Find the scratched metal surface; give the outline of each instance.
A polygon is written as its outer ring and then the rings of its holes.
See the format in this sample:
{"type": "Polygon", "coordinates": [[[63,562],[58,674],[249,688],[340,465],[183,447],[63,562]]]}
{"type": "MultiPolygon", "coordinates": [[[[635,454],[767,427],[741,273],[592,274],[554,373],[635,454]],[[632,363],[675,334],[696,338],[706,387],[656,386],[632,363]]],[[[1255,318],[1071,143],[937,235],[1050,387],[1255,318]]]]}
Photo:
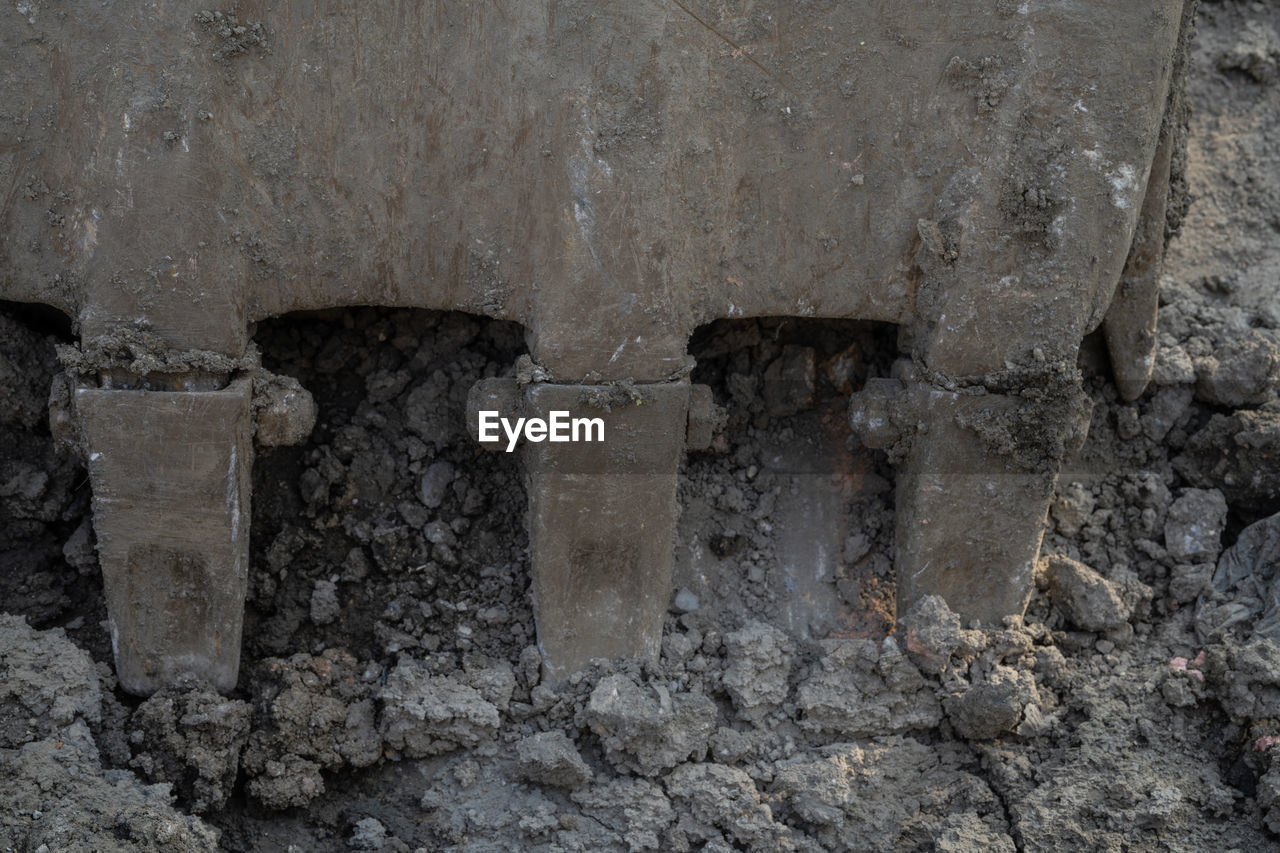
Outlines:
{"type": "Polygon", "coordinates": [[[988,0],[713,3],[667,0],[600,2],[242,2],[239,23],[262,25],[228,37],[197,19],[201,1],[147,4],[7,4],[0,13],[0,298],[49,302],[77,318],[85,335],[142,320],[177,346],[240,352],[252,320],[297,309],[369,303],[460,309],[523,322],[539,359],[561,380],[664,377],[682,366],[690,330],[716,317],[795,314],[923,324],[933,353],[960,369],[997,363],[1035,336],[1071,346],[1101,320],[1128,251],[1160,123],[1182,0],[993,2],[988,0]],[[934,222],[953,257],[932,272],[919,221],[934,222]],[[1022,205],[1029,189],[1047,211],[1029,227],[1022,205]]]}

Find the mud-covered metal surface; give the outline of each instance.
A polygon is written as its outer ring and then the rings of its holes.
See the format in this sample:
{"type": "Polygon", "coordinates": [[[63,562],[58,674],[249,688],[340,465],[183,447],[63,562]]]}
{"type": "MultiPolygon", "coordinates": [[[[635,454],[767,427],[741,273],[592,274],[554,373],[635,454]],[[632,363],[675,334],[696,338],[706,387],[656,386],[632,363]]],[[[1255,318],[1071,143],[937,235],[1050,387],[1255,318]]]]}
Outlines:
{"type": "Polygon", "coordinates": [[[119,677],[129,690],[147,694],[194,671],[222,690],[232,689],[237,681],[244,593],[247,584],[250,501],[248,473],[253,459],[251,412],[252,382],[241,378],[224,390],[159,393],[80,388],[74,392],[74,407],[83,425],[91,487],[98,557],[110,597],[112,643],[119,677]]]}
{"type": "Polygon", "coordinates": [[[80,320],[86,335],[143,319],[174,345],[240,354],[248,321],[302,308],[369,303],[459,309],[520,321],[532,330],[534,356],[562,380],[662,377],[680,370],[692,328],[717,317],[796,315],[925,322],[932,330],[923,354],[949,373],[981,373],[1040,346],[1066,354],[1102,319],[1130,247],[1162,124],[1183,0],[1131,3],[920,3],[754,4],[738,13],[699,3],[247,4],[214,13],[193,2],[164,2],[127,15],[111,4],[80,8],[19,4],[4,9],[6,157],[0,164],[6,297],[52,303],[80,320]]]}
{"type": "MultiPolygon", "coordinates": [[[[140,23],[108,6],[76,12],[13,7],[5,103],[16,124],[1,215],[5,297],[47,302],[73,315],[83,352],[142,329],[174,350],[246,358],[249,323],[293,310],[359,304],[464,310],[523,324],[546,395],[574,395],[574,383],[671,382],[664,394],[686,400],[687,340],[697,325],[722,318],[768,315],[892,321],[903,326],[909,395],[965,392],[966,425],[947,407],[924,408],[901,457],[899,555],[909,597],[943,592],[960,614],[991,620],[1023,611],[1055,469],[1074,423],[1024,389],[1052,375],[1079,384],[1072,367],[1081,339],[1107,318],[1113,365],[1129,396],[1142,392],[1153,365],[1156,276],[1183,116],[1180,99],[1191,3],[919,3],[759,6],[744,14],[676,3],[343,6],[301,3],[210,11],[185,2],[151,7],[140,23]],[[1036,446],[989,437],[995,421],[1040,422],[1036,446]],[[959,447],[975,479],[949,471],[936,443],[959,447]],[[1040,477],[1004,477],[1044,451],[1040,477]],[[32,123],[39,102],[52,118],[32,123]]],[[[631,490],[610,485],[628,467],[611,458],[594,479],[573,484],[530,459],[531,544],[546,610],[541,635],[600,637],[598,652],[657,648],[657,606],[664,596],[666,542],[674,535],[674,484],[686,414],[670,410],[675,426],[636,444],[636,465],[655,471],[654,486],[631,490]],[[652,533],[612,522],[654,509],[652,533]],[[638,622],[607,601],[650,601],[638,622]],[[574,610],[552,605],[554,589],[580,599],[574,610]],[[621,645],[602,641],[624,624],[634,626],[621,645]],[[543,508],[567,507],[545,525],[543,508]]],[[[104,537],[137,554],[169,553],[161,536],[104,530],[104,537]]],[[[161,663],[214,678],[213,647],[189,664],[161,663]]],[[[141,555],[107,582],[134,574],[160,575],[141,555]]],[[[586,644],[547,666],[572,669],[591,653],[586,644]]],[[[191,629],[206,639],[232,627],[210,617],[191,629]]],[[[183,489],[194,513],[210,513],[194,480],[183,489]]],[[[139,601],[141,609],[179,624],[162,602],[139,601]]],[[[238,546],[209,531],[206,548],[226,553],[238,546]]],[[[182,457],[156,430],[153,453],[182,457]]],[[[172,585],[191,572],[174,556],[172,585]]]]}

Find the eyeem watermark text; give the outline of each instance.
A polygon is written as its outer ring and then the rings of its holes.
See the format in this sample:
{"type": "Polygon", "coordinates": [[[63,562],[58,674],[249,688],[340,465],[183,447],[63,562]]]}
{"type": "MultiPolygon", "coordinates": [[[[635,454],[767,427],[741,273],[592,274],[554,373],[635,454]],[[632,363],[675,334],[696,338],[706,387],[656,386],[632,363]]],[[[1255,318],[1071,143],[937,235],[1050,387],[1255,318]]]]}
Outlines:
{"type": "Polygon", "coordinates": [[[478,441],[488,443],[502,441],[504,434],[507,442],[506,452],[513,452],[522,436],[528,442],[604,442],[604,422],[602,418],[571,417],[568,411],[552,410],[546,419],[536,417],[511,419],[500,416],[498,411],[480,410],[478,414],[478,441]]]}

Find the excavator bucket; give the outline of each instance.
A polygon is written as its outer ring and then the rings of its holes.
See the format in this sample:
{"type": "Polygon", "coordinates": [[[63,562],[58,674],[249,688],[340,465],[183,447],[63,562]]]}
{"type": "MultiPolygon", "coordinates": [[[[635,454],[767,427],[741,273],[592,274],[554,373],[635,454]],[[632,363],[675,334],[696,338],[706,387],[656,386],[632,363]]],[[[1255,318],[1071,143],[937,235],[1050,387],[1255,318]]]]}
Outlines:
{"type": "Polygon", "coordinates": [[[505,385],[477,388],[475,409],[542,419],[557,411],[603,420],[603,443],[523,442],[538,634],[549,673],[569,673],[594,656],[655,655],[670,584],[678,470],[686,444],[707,440],[706,392],[688,383],[690,333],[719,317],[853,318],[898,324],[904,347],[896,374],[853,394],[850,417],[859,436],[898,463],[896,568],[903,599],[939,592],[960,614],[990,622],[1023,610],[1058,462],[1088,423],[1075,361],[1083,337],[1104,324],[1121,392],[1135,397],[1150,377],[1165,201],[1180,130],[1179,81],[1192,4],[1184,0],[963,0],[795,4],[766,0],[739,16],[707,2],[636,2],[240,3],[232,13],[178,0],[120,12],[110,4],[0,9],[0,112],[6,117],[0,166],[0,299],[48,303],[72,317],[80,346],[67,354],[63,418],[86,454],[120,681],[140,695],[189,674],[229,690],[235,683],[246,572],[252,445],[300,440],[315,412],[304,390],[260,371],[249,338],[253,322],[297,310],[362,305],[458,310],[523,323],[535,369],[505,385]]]}

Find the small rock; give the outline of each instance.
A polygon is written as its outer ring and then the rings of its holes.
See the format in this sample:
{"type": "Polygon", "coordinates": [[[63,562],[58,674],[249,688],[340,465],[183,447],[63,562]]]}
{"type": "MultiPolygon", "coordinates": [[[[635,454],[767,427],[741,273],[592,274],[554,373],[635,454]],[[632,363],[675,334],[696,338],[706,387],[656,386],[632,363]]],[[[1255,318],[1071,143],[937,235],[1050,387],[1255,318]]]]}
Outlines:
{"type": "Polygon", "coordinates": [[[810,347],[788,345],[783,348],[782,354],[769,365],[764,374],[763,396],[767,412],[772,416],[786,416],[793,415],[811,406],[813,401],[816,370],[815,351],[810,347]]]}
{"type": "Polygon", "coordinates": [[[694,644],[687,634],[679,632],[673,632],[663,637],[661,658],[670,665],[677,666],[687,661],[693,655],[694,644]]]}
{"type": "Polygon", "coordinates": [[[1196,395],[1205,402],[1235,408],[1264,403],[1271,396],[1280,373],[1280,351],[1274,342],[1255,330],[1245,336],[1230,340],[1210,357],[1197,363],[1196,395]]]}
{"type": "Polygon", "coordinates": [[[1024,709],[1038,700],[1033,674],[1001,665],[997,665],[977,679],[964,692],[945,698],[943,706],[954,729],[963,737],[971,739],[990,739],[1016,730],[1023,717],[1024,709]]]}
{"type": "Polygon", "coordinates": [[[486,624],[491,625],[498,625],[505,624],[511,618],[508,610],[503,604],[483,609],[478,615],[479,619],[486,624]]]}
{"type": "Polygon", "coordinates": [[[902,620],[906,649],[911,660],[922,671],[932,675],[938,675],[949,665],[952,653],[972,654],[986,643],[981,632],[962,630],[959,616],[949,609],[944,599],[939,596],[925,596],[912,605],[902,620]]]}
{"type": "Polygon", "coordinates": [[[438,508],[442,504],[455,475],[455,468],[453,464],[447,461],[437,461],[430,464],[423,474],[419,483],[419,498],[424,505],[432,509],[438,508]]]}
{"type": "Polygon", "coordinates": [[[387,831],[384,825],[374,817],[366,817],[355,824],[352,836],[347,843],[348,848],[359,850],[382,850],[387,840],[387,831]]]}
{"type": "Polygon", "coordinates": [[[78,527],[64,544],[62,551],[64,557],[70,565],[84,573],[90,570],[96,570],[97,562],[97,552],[93,541],[92,522],[87,515],[78,527]]]}
{"type": "Polygon", "coordinates": [[[1184,386],[1164,386],[1157,388],[1152,398],[1148,413],[1141,418],[1143,432],[1151,441],[1162,442],[1173,428],[1180,422],[1193,400],[1194,393],[1191,388],[1184,386]]]}
{"type": "Polygon", "coordinates": [[[255,442],[262,446],[300,445],[310,435],[317,418],[317,407],[311,394],[293,377],[271,374],[264,370],[260,370],[254,381],[253,400],[255,431],[255,442]]]}
{"type": "Polygon", "coordinates": [[[341,609],[337,594],[336,584],[327,580],[320,580],[315,583],[310,602],[310,614],[312,622],[318,625],[330,624],[340,616],[341,609]]]}
{"type": "Polygon", "coordinates": [[[1061,609],[1073,624],[1087,631],[1105,631],[1126,624],[1131,614],[1130,609],[1124,602],[1121,592],[1117,587],[1087,566],[1064,556],[1050,555],[1044,559],[1044,572],[1049,588],[1049,598],[1061,609]]]}
{"type": "Polygon", "coordinates": [[[398,512],[408,525],[415,528],[425,528],[430,520],[431,512],[418,501],[403,500],[398,502],[396,506],[398,512]]]}
{"type": "Polygon", "coordinates": [[[571,740],[563,732],[556,730],[537,734],[522,740],[517,744],[517,755],[519,771],[522,777],[535,783],[570,789],[579,788],[592,780],[593,774],[571,740]]]}
{"type": "Polygon", "coordinates": [[[1164,526],[1165,546],[1169,554],[1178,560],[1192,562],[1212,562],[1217,560],[1221,548],[1220,539],[1226,524],[1227,512],[1227,503],[1221,492],[1216,489],[1184,489],[1171,506],[1164,526]]]}
{"type": "Polygon", "coordinates": [[[678,614],[682,614],[695,612],[699,609],[700,605],[699,599],[696,594],[685,588],[681,588],[675,595],[671,609],[678,614]]]}
{"type": "Polygon", "coordinates": [[[426,524],[423,529],[424,536],[429,543],[440,545],[446,545],[451,547],[457,543],[457,538],[449,526],[444,522],[437,519],[426,524]]]}

